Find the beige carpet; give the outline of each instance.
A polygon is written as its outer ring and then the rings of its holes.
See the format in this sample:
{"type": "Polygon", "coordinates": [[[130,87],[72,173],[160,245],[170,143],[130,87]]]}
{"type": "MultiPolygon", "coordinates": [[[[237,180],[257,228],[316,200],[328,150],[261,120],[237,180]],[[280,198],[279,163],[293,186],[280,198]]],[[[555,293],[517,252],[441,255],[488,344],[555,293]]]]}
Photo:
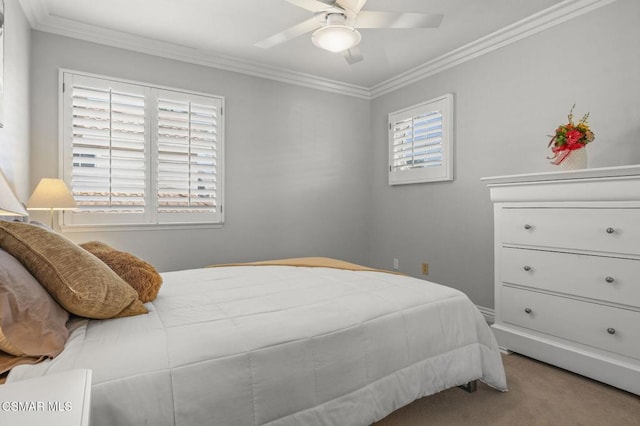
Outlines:
{"type": "Polygon", "coordinates": [[[509,390],[506,394],[496,391],[480,382],[476,393],[468,393],[456,387],[419,400],[398,410],[374,425],[377,426],[467,425],[590,425],[605,426],[640,425],[640,397],[635,395],[543,363],[515,354],[503,355],[509,390]]]}

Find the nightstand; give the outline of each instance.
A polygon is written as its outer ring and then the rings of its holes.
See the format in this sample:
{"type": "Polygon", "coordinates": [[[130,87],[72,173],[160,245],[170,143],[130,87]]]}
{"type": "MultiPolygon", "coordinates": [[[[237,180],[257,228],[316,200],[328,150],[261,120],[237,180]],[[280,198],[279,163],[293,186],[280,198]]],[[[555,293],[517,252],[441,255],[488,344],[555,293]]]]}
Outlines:
{"type": "Polygon", "coordinates": [[[4,425],[19,426],[89,426],[92,371],[84,369],[82,370],[74,370],[16,382],[10,382],[0,386],[0,424],[4,425]]]}
{"type": "Polygon", "coordinates": [[[640,166],[615,167],[486,178],[494,205],[495,261],[495,321],[493,329],[500,347],[547,362],[640,395],[640,240],[640,166]]]}

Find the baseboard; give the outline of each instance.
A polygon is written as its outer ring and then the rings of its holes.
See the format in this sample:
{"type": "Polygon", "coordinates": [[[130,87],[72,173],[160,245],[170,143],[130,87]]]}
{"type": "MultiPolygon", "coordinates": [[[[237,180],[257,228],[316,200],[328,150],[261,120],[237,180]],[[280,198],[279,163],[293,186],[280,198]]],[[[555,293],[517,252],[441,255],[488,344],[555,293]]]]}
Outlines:
{"type": "Polygon", "coordinates": [[[495,311],[492,309],[477,305],[476,306],[483,316],[488,324],[492,324],[494,323],[495,315],[495,311]]]}

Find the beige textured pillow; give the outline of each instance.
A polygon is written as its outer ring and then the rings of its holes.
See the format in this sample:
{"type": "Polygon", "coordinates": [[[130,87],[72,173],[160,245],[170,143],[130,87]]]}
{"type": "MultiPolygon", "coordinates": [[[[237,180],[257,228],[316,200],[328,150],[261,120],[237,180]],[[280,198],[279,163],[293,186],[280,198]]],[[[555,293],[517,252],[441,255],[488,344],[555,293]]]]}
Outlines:
{"type": "Polygon", "coordinates": [[[105,264],[62,235],[27,223],[0,221],[0,246],[23,264],[40,283],[65,309],[74,314],[88,318],[103,319],[143,314],[148,312],[133,289],[105,264]]]}
{"type": "Polygon", "coordinates": [[[156,298],[162,283],[162,278],[153,265],[129,253],[117,250],[102,242],[98,241],[92,241],[80,244],[80,246],[100,259],[130,285],[135,289],[138,294],[139,298],[143,303],[152,301],[156,298]]]}
{"type": "Polygon", "coordinates": [[[0,249],[0,351],[4,352],[6,356],[0,358],[0,374],[6,371],[16,364],[40,360],[46,357],[55,357],[63,350],[69,334],[66,325],[69,315],[47,292],[20,262],[4,250],[0,249]]]}

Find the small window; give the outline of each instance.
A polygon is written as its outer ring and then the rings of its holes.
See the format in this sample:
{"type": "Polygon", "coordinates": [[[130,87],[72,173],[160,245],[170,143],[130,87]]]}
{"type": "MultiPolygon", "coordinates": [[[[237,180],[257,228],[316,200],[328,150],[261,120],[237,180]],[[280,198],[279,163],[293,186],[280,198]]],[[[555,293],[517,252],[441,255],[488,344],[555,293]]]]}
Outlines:
{"type": "Polygon", "coordinates": [[[223,178],[222,168],[223,130],[222,110],[224,98],[69,72],[63,72],[62,128],[63,178],[71,189],[79,207],[71,212],[65,212],[63,222],[65,226],[120,225],[218,224],[223,223],[222,206],[223,178]]]}
{"type": "Polygon", "coordinates": [[[453,180],[453,94],[447,94],[435,99],[389,114],[389,185],[393,185],[453,180]]]}

